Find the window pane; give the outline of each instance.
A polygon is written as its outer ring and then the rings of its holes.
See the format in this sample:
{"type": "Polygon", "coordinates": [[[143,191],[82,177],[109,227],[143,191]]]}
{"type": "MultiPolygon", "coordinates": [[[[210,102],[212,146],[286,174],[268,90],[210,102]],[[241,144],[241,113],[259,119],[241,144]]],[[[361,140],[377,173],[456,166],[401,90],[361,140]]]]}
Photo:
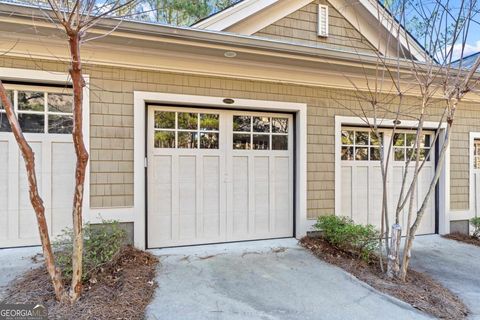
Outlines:
{"type": "Polygon", "coordinates": [[[380,148],[376,147],[371,147],[370,150],[370,160],[378,161],[381,160],[380,157],[380,148]]]}
{"type": "Polygon", "coordinates": [[[253,117],[253,131],[256,132],[262,132],[269,133],[270,131],[270,118],[266,117],[253,117]]]}
{"type": "MultiPolygon", "coordinates": [[[[12,105],[12,108],[14,103],[13,100],[13,91],[7,90],[7,95],[12,105]]],[[[0,110],[4,110],[4,107],[2,102],[0,98],[0,110]]]]}
{"type": "Polygon", "coordinates": [[[217,114],[201,114],[200,117],[200,129],[203,130],[219,130],[219,115],[217,114]]]}
{"type": "Polygon", "coordinates": [[[416,134],[406,134],[406,146],[414,146],[415,144],[416,138],[416,134]]]}
{"type": "Polygon", "coordinates": [[[73,127],[73,116],[67,116],[49,115],[48,120],[48,133],[67,134],[72,133],[73,127]]]}
{"type": "Polygon", "coordinates": [[[394,155],[395,161],[405,161],[405,149],[395,148],[394,155]]]}
{"type": "Polygon", "coordinates": [[[175,133],[171,131],[156,131],[154,137],[154,142],[155,148],[175,148],[175,133]]]}
{"type": "Polygon", "coordinates": [[[183,148],[192,149],[197,148],[198,144],[198,136],[197,132],[178,132],[178,148],[183,148]]]}
{"type": "Polygon", "coordinates": [[[19,91],[18,94],[18,110],[39,111],[44,111],[44,92],[39,92],[19,91]]]}
{"type": "Polygon", "coordinates": [[[43,133],[45,132],[44,121],[44,115],[26,114],[19,114],[18,117],[19,122],[23,132],[28,133],[43,133]]]}
{"type": "Polygon", "coordinates": [[[155,124],[155,128],[168,129],[175,129],[175,112],[171,112],[155,111],[155,120],[154,118],[155,124]]]}
{"type": "Polygon", "coordinates": [[[360,161],[364,160],[368,160],[368,148],[362,147],[357,147],[355,150],[355,160],[359,160],[360,161]]]}
{"type": "Polygon", "coordinates": [[[233,134],[233,149],[250,149],[250,134],[233,134]]]}
{"type": "Polygon", "coordinates": [[[480,156],[475,156],[474,159],[474,165],[475,169],[480,169],[480,156]]]}
{"type": "Polygon", "coordinates": [[[422,138],[420,146],[422,147],[426,147],[427,148],[431,147],[431,140],[432,136],[429,134],[423,135],[423,138],[422,138]]]}
{"type": "Polygon", "coordinates": [[[355,143],[358,145],[368,145],[369,138],[369,134],[368,132],[364,132],[358,131],[356,132],[355,133],[355,143]]]}
{"type": "Polygon", "coordinates": [[[178,129],[186,129],[197,130],[198,128],[198,114],[196,113],[178,113],[178,129]]]}
{"type": "Polygon", "coordinates": [[[219,134],[217,133],[201,133],[200,136],[200,148],[205,149],[218,149],[219,147],[219,134]]]}
{"type": "Polygon", "coordinates": [[[354,137],[354,132],[352,131],[348,131],[344,130],[343,132],[342,130],[342,144],[347,145],[353,145],[354,137]]]}
{"type": "Polygon", "coordinates": [[[474,143],[475,143],[474,148],[474,154],[480,156],[480,140],[475,140],[474,143]]]}
{"type": "Polygon", "coordinates": [[[342,147],[341,159],[344,160],[354,160],[353,155],[353,147],[342,147]]]}
{"type": "Polygon", "coordinates": [[[403,133],[395,133],[393,139],[393,145],[396,146],[405,146],[405,134],[403,133]]]}
{"type": "Polygon", "coordinates": [[[286,118],[272,118],[272,132],[277,133],[288,133],[288,119],[286,118]]]}
{"type": "Polygon", "coordinates": [[[270,135],[253,135],[253,149],[256,150],[269,150],[270,148],[270,135]]]}
{"type": "Polygon", "coordinates": [[[371,132],[370,135],[370,143],[371,145],[375,145],[380,146],[383,142],[383,133],[380,132],[378,137],[374,132],[371,132]]]}
{"type": "Polygon", "coordinates": [[[233,116],[233,130],[235,131],[246,132],[250,132],[251,130],[251,117],[249,116],[233,116]]]}
{"type": "Polygon", "coordinates": [[[272,150],[288,150],[288,136],[286,135],[273,135],[272,138],[272,150]]]}
{"type": "Polygon", "coordinates": [[[407,148],[406,160],[412,159],[411,160],[411,161],[415,161],[416,160],[416,156],[415,152],[416,152],[413,148],[409,148],[408,150],[407,148]]]}
{"type": "Polygon", "coordinates": [[[10,125],[7,118],[5,113],[1,112],[0,113],[0,132],[10,132],[11,130],[10,125]]]}
{"type": "MultiPolygon", "coordinates": [[[[430,151],[430,149],[428,148],[424,148],[426,149],[421,149],[420,152],[420,160],[424,161],[430,151]]],[[[430,161],[430,157],[428,157],[427,161],[430,161]]]]}
{"type": "Polygon", "coordinates": [[[47,99],[48,103],[49,112],[53,112],[72,113],[73,109],[73,95],[69,94],[68,94],[47,93],[48,101],[47,99]]]}

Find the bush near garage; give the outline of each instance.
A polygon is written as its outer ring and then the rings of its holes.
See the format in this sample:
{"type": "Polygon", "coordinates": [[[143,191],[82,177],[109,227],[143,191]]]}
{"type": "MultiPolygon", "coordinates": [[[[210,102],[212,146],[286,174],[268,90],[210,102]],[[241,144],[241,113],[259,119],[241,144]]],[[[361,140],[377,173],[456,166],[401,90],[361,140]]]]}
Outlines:
{"type": "Polygon", "coordinates": [[[470,220],[470,222],[474,229],[473,233],[473,237],[480,239],[480,217],[475,217],[470,220]]]}
{"type": "MultiPolygon", "coordinates": [[[[93,281],[92,276],[96,274],[104,265],[113,260],[123,247],[126,239],[126,231],[122,229],[117,221],[102,221],[102,224],[95,225],[87,224],[83,227],[84,237],[83,264],[83,271],[82,280],[85,283],[91,280],[93,281]]],[[[71,281],[72,273],[72,259],[73,229],[64,229],[62,233],[53,244],[55,254],[56,262],[61,269],[65,282],[71,281]]]]}
{"type": "Polygon", "coordinates": [[[355,224],[353,220],[347,217],[342,217],[330,215],[328,216],[322,216],[318,218],[317,222],[314,226],[316,230],[321,232],[323,238],[332,245],[355,254],[360,258],[368,262],[375,255],[375,251],[379,249],[379,241],[380,233],[375,229],[373,225],[367,225],[355,224]]]}

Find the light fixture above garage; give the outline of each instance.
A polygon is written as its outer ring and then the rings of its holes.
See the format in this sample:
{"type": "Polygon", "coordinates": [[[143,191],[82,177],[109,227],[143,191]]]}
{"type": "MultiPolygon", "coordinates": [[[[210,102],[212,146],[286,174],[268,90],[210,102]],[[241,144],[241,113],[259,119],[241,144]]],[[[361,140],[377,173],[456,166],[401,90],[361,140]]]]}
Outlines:
{"type": "Polygon", "coordinates": [[[237,55],[237,53],[233,51],[226,51],[224,54],[225,57],[230,58],[235,58],[237,55]]]}
{"type": "Polygon", "coordinates": [[[402,124],[401,123],[401,121],[397,119],[398,120],[393,120],[393,124],[398,125],[402,124]]]}
{"type": "Polygon", "coordinates": [[[223,99],[223,102],[226,104],[232,104],[236,101],[235,100],[230,98],[227,98],[223,99]]]}

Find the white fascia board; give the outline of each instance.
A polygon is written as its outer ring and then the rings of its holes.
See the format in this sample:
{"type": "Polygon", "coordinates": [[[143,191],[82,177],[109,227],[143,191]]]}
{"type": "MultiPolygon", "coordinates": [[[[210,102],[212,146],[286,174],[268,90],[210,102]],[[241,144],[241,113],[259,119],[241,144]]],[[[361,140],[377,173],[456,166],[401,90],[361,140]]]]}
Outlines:
{"type": "Polygon", "coordinates": [[[206,29],[214,31],[222,31],[244,19],[264,9],[269,6],[278,2],[280,0],[246,0],[236,5],[235,5],[215,15],[192,26],[192,28],[202,29],[206,29]]]}

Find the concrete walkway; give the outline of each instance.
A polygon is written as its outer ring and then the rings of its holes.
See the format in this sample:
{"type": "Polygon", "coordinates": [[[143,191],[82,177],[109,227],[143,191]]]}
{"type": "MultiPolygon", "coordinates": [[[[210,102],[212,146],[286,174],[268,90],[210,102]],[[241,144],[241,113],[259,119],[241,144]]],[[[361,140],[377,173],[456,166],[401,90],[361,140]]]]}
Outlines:
{"type": "Polygon", "coordinates": [[[0,301],[4,298],[5,290],[10,282],[18,276],[30,269],[38,265],[30,259],[38,253],[41,253],[41,247],[26,247],[24,248],[0,249],[0,301]]]}
{"type": "Polygon", "coordinates": [[[418,312],[409,305],[382,294],[352,277],[340,269],[323,262],[298,246],[296,239],[284,239],[205,246],[152,250],[161,260],[157,279],[159,286],[154,299],[147,310],[147,319],[309,319],[379,319],[383,318],[396,319],[427,319],[427,316],[418,312]]]}
{"type": "Polygon", "coordinates": [[[469,308],[472,313],[471,319],[480,320],[480,247],[475,246],[443,238],[437,235],[430,236],[420,236],[416,238],[412,254],[412,266],[417,270],[425,272],[448,288],[460,297],[469,308]]]}

